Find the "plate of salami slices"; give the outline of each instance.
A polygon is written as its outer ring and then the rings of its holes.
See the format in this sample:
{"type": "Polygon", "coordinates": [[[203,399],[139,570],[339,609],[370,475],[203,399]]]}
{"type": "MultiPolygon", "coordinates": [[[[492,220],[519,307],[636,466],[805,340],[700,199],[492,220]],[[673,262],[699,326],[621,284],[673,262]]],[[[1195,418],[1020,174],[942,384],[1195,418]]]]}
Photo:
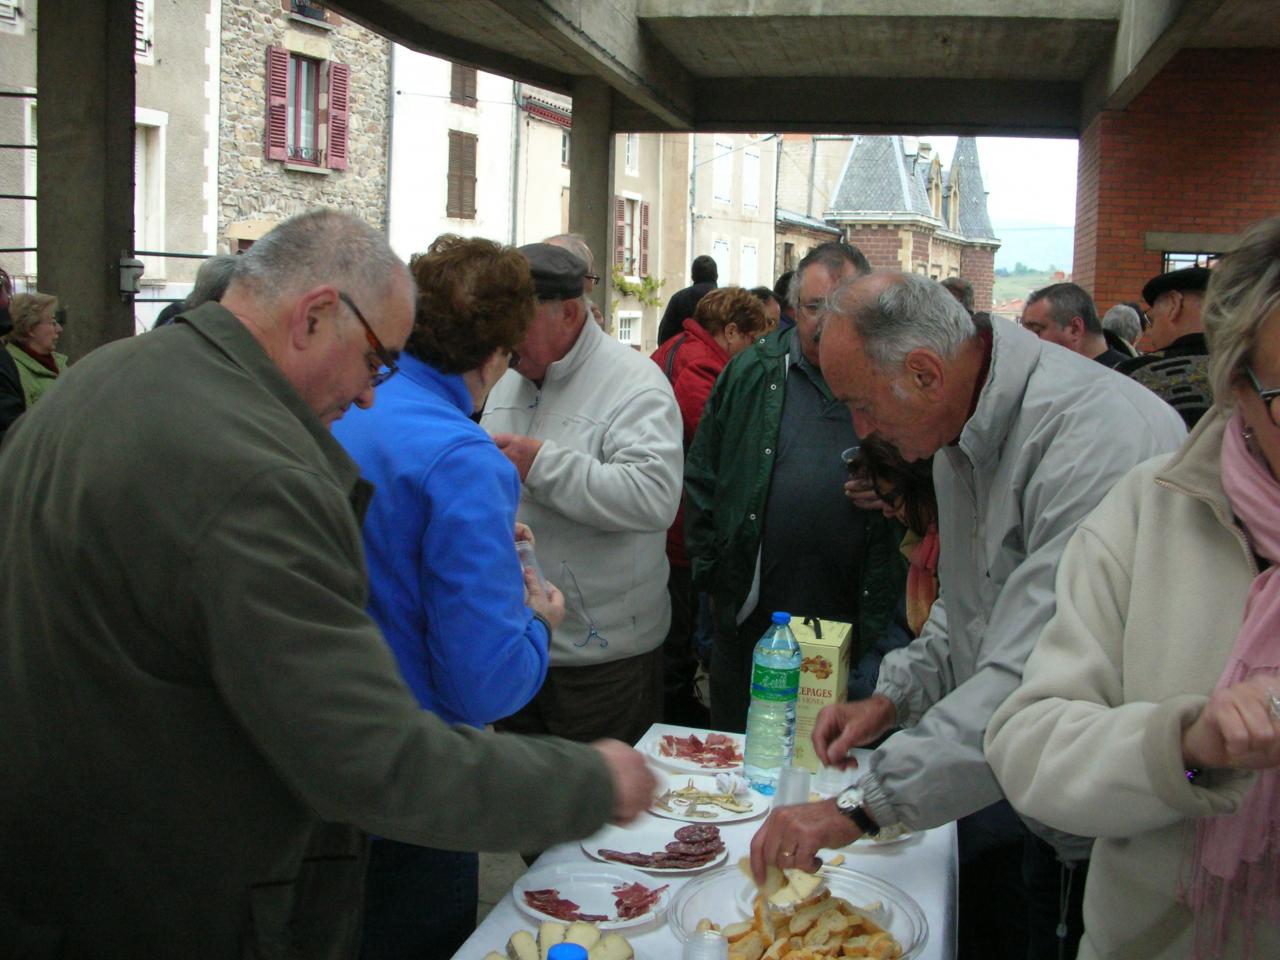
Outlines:
{"type": "Polygon", "coordinates": [[[654,874],[699,872],[716,866],[726,859],[727,851],[718,828],[710,824],[693,824],[680,826],[670,821],[643,819],[625,828],[608,826],[580,843],[587,856],[600,861],[624,864],[654,874]]]}
{"type": "Polygon", "coordinates": [[[648,752],[663,765],[671,769],[691,773],[713,773],[721,771],[731,772],[740,770],[743,763],[744,740],[741,736],[713,732],[700,735],[696,734],[681,736],[673,734],[661,734],[648,742],[648,752]]]}
{"type": "Polygon", "coordinates": [[[601,931],[642,925],[661,917],[666,911],[670,898],[669,887],[631,868],[614,863],[563,863],[531,871],[518,879],[512,889],[512,898],[519,909],[536,920],[583,921],[595,923],[601,931]]]}

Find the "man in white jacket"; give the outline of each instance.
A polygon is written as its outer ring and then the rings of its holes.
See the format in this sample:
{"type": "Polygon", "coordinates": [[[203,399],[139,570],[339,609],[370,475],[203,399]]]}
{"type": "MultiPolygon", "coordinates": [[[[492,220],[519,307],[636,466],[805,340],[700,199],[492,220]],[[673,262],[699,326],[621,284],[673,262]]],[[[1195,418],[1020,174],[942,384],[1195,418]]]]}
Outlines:
{"type": "Polygon", "coordinates": [[[505,730],[528,733],[548,733],[584,742],[610,735],[633,744],[660,715],[662,700],[662,645],[670,619],[665,536],[678,508],[682,481],[682,421],[670,386],[657,365],[588,322],[590,308],[583,294],[587,264],[565,249],[545,243],[520,247],[529,260],[541,305],[513,360],[513,367],[490,393],[481,423],[519,470],[523,488],[518,518],[536,532],[536,555],[544,574],[565,592],[566,616],[551,642],[551,666],[544,686],[528,707],[499,725],[505,730]]]}
{"type": "Polygon", "coordinates": [[[1046,343],[1005,320],[979,327],[940,285],[920,276],[885,272],[852,281],[834,292],[821,342],[822,367],[836,396],[848,404],[859,436],[875,433],[913,461],[933,454],[941,542],[940,595],[919,638],[884,659],[875,694],[866,700],[826,708],[814,727],[814,747],[822,762],[845,767],[849,750],[900,726],[873,754],[861,783],[835,800],[776,811],[753,841],[753,862],[760,870],[767,861],[813,869],[817,848],[842,846],[861,835],[898,822],[919,830],[953,821],[1001,800],[1002,793],[983,755],[983,734],[995,709],[1017,688],[1027,656],[1054,610],[1054,574],[1065,543],[1080,522],[1132,465],[1177,447],[1186,434],[1179,417],[1155,395],[1077,354],[1046,343]]]}

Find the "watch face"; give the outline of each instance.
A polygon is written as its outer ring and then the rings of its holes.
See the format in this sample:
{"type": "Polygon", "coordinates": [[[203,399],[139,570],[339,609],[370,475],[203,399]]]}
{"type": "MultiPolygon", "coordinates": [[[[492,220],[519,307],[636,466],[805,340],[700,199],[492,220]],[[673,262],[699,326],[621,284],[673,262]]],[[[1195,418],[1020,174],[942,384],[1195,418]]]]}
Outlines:
{"type": "Polygon", "coordinates": [[[864,792],[859,788],[855,786],[844,789],[836,798],[837,808],[843,812],[847,812],[856,809],[862,805],[864,798],[864,792]]]}

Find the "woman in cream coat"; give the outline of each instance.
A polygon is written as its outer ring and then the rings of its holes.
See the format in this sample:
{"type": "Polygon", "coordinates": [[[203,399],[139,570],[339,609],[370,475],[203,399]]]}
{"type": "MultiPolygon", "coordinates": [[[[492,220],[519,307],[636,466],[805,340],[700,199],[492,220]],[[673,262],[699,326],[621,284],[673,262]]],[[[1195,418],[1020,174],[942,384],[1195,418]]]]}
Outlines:
{"type": "Polygon", "coordinates": [[[1026,666],[1022,687],[995,713],[985,738],[989,761],[1016,810],[1070,833],[1096,837],[1085,895],[1081,958],[1278,957],[1280,953],[1280,579],[1274,565],[1280,558],[1280,240],[1280,217],[1257,225],[1213,273],[1205,313],[1216,405],[1176,454],[1143,463],[1122,480],[1072,537],[1057,575],[1057,609],[1026,666]]]}

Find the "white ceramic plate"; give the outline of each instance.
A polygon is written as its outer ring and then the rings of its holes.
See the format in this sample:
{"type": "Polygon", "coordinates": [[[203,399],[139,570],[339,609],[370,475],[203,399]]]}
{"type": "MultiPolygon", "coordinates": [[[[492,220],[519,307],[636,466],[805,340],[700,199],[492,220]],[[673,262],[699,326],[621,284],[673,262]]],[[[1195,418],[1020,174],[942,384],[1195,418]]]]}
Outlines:
{"type": "MultiPolygon", "coordinates": [[[[735,799],[752,805],[751,811],[737,812],[709,803],[699,805],[697,809],[702,812],[713,813],[714,817],[690,816],[684,812],[688,807],[677,801],[670,801],[671,810],[667,810],[655,804],[648,809],[655,816],[691,823],[720,824],[748,820],[766,813],[770,807],[769,799],[750,790],[743,794],[737,795],[735,799]]],[[[709,793],[719,793],[714,776],[670,773],[666,775],[666,782],[659,787],[659,795],[669,790],[676,790],[684,788],[691,783],[698,790],[709,793]]]]}
{"type": "Polygon", "coordinates": [[[655,905],[647,912],[635,918],[618,919],[613,892],[614,888],[638,882],[653,890],[663,882],[622,864],[566,863],[529,871],[513,884],[511,895],[518,909],[538,922],[559,919],[534,908],[525,899],[524,892],[548,889],[556,889],[560,897],[578,904],[579,913],[602,915],[612,918],[595,924],[602,930],[614,930],[643,925],[661,917],[669,906],[671,890],[664,890],[655,905]]]}
{"type": "MultiPolygon", "coordinates": [[[[677,771],[700,774],[713,774],[719,772],[739,772],[742,768],[742,760],[738,761],[729,767],[706,766],[693,761],[672,756],[667,756],[662,753],[663,735],[657,735],[647,743],[647,751],[660,765],[677,771]]],[[[732,734],[724,734],[732,739],[734,747],[740,756],[744,755],[745,743],[743,736],[732,734]]],[[[705,740],[706,733],[697,734],[700,740],[705,740]]]]}
{"type": "Polygon", "coordinates": [[[724,862],[728,853],[727,848],[702,866],[681,868],[634,866],[604,859],[598,852],[603,849],[625,852],[651,853],[664,850],[666,844],[677,839],[674,835],[679,826],[669,820],[657,820],[643,818],[627,827],[607,826],[593,836],[583,840],[580,845],[585,853],[594,859],[614,865],[640,870],[656,875],[669,874],[683,875],[706,871],[724,862]]]}

